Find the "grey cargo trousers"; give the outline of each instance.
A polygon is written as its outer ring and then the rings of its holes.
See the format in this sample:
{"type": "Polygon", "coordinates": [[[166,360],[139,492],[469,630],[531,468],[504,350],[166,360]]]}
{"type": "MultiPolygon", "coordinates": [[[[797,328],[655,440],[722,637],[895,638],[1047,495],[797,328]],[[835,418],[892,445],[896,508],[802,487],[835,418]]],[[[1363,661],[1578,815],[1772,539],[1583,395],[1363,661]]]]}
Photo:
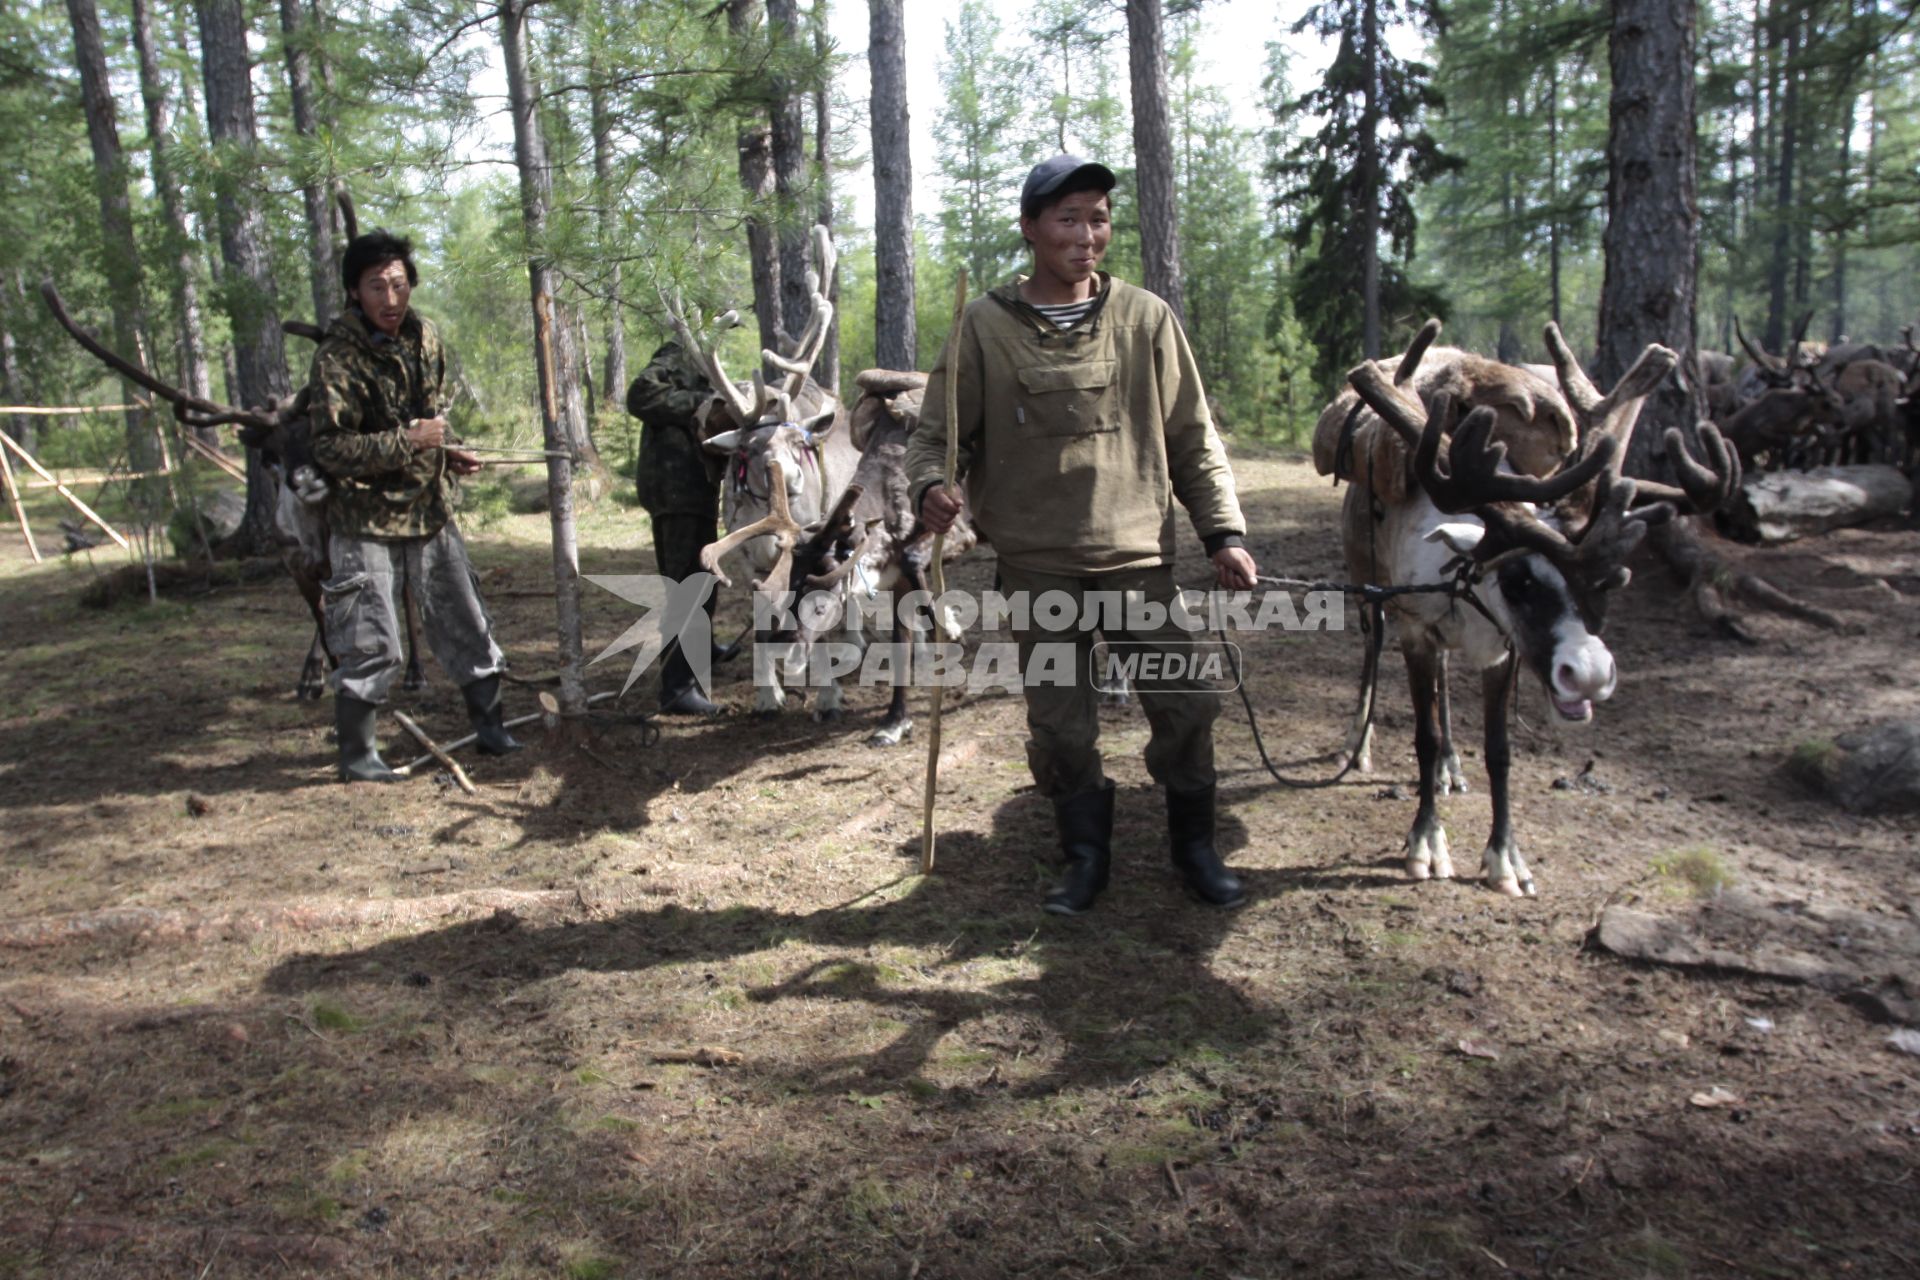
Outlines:
{"type": "Polygon", "coordinates": [[[477,581],[457,527],[450,521],[431,537],[387,540],[332,534],[329,541],[332,576],[322,585],[327,645],[339,664],[328,679],[334,692],[375,704],[382,703],[404,660],[401,611],[403,584],[411,582],[428,646],[448,676],[461,686],[505,670],[504,655],[493,639],[491,621],[478,595],[477,581]]]}
{"type": "MultiPolygon", "coordinates": [[[[1058,631],[1045,629],[1036,610],[1030,626],[1011,632],[1018,646],[1030,737],[1027,748],[1030,770],[1040,791],[1049,798],[1065,799],[1105,785],[1099,748],[1098,690],[1092,677],[1093,633],[1086,625],[1058,631]],[[1072,659],[1050,664],[1052,670],[1070,672],[1071,680],[1037,683],[1036,652],[1041,645],[1072,646],[1072,659]]],[[[1210,679],[1184,676],[1138,681],[1134,687],[1151,728],[1144,761],[1154,781],[1175,791],[1198,791],[1215,784],[1212,726],[1221,709],[1218,685],[1210,679]]],[[[1053,591],[1072,598],[1075,616],[1084,622],[1094,610],[1087,601],[1088,593],[1138,593],[1142,599],[1166,605],[1175,594],[1172,566],[1076,577],[1022,571],[1003,562],[999,570],[1002,593],[1024,592],[1032,602],[1053,591]]],[[[1110,652],[1186,656],[1218,648],[1207,632],[1189,632],[1169,621],[1151,629],[1130,630],[1121,625],[1100,628],[1110,652]]],[[[1051,655],[1065,659],[1065,649],[1051,655]]]]}

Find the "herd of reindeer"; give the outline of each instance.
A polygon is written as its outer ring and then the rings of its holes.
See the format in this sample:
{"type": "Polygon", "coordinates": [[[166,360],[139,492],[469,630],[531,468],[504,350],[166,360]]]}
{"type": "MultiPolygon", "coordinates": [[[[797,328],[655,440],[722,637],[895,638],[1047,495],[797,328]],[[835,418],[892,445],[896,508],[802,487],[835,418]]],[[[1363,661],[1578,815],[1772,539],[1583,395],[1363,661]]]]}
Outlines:
{"type": "Polygon", "coordinates": [[[1747,339],[1736,320],[1735,330],[1750,361],[1742,367],[1730,354],[1703,351],[1698,355],[1709,413],[1748,467],[1801,468],[1818,465],[1885,463],[1911,472],[1920,461],[1920,349],[1915,346],[1915,326],[1903,327],[1900,347],[1845,341],[1827,345],[1803,339],[1810,313],[1801,320],[1784,356],[1768,352],[1747,339]]]}
{"type": "MultiPolygon", "coordinates": [[[[1677,485],[1637,480],[1621,472],[1643,401],[1681,366],[1676,353],[1652,344],[1612,389],[1597,389],[1555,326],[1545,329],[1550,364],[1512,365],[1435,343],[1439,324],[1431,320],[1404,355],[1360,365],[1315,428],[1316,467],[1349,483],[1340,529],[1349,579],[1388,587],[1451,582],[1453,594],[1396,594],[1370,624],[1398,636],[1413,698],[1420,804],[1406,840],[1405,870],[1416,880],[1454,875],[1437,799],[1465,786],[1448,710],[1448,655],[1481,675],[1492,827],[1481,861],[1487,885],[1509,895],[1532,895],[1535,885],[1511,828],[1508,724],[1517,678],[1530,672],[1561,719],[1587,721],[1618,686],[1615,658],[1600,636],[1608,597],[1629,582],[1628,560],[1649,529],[1677,516],[1709,513],[1729,501],[1746,470],[1879,461],[1911,470],[1920,451],[1920,355],[1910,326],[1900,347],[1804,342],[1805,320],[1786,354],[1775,356],[1739,336],[1751,362],[1704,351],[1698,357],[1710,419],[1688,434],[1669,427],[1664,436],[1677,485]]],[[[706,447],[724,458],[722,513],[727,533],[702,559],[721,574],[721,557],[738,550],[755,573],[754,590],[827,601],[829,607],[785,611],[789,629],[757,638],[783,660],[756,674],[756,712],[775,715],[785,702],[780,678],[811,686],[817,720],[843,715],[838,683],[808,678],[807,649],[829,632],[865,643],[847,592],[926,589],[932,542],[908,504],[903,454],[927,380],[921,372],[866,370],[851,408],[810,376],[833,313],[822,286],[834,266],[831,239],[821,227],[814,236],[810,320],[746,380],[733,380],[720,362],[715,331],[740,322],[730,311],[704,329],[676,299],[661,298],[676,334],[699,357],[716,391],[703,414],[706,447]]],[[[307,394],[263,407],[238,408],[190,397],[113,352],[72,322],[49,283],[42,293],[69,333],[111,368],[168,401],[183,425],[237,424],[278,484],[277,533],[286,565],[314,611],[317,636],[298,689],[318,698],[329,658],[320,629],[319,585],[328,575],[323,499],[306,446],[307,394]]],[[[1340,757],[1368,769],[1379,643],[1368,645],[1359,711],[1340,757]]],[[[903,682],[868,742],[897,746],[912,729],[903,682]]],[[[979,539],[967,528],[946,539],[946,555],[961,555],[979,539]]],[[[908,618],[900,618],[892,640],[912,642],[908,618]]],[[[287,322],[288,332],[318,337],[313,326],[287,322]]]]}

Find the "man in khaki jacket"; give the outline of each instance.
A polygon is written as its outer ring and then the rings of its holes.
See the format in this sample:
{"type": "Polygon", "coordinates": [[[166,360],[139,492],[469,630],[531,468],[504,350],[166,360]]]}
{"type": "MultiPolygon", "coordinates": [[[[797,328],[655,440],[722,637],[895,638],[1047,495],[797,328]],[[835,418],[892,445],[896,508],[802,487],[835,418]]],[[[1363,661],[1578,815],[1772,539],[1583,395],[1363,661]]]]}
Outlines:
{"type": "MultiPolygon", "coordinates": [[[[1074,916],[1090,908],[1109,880],[1114,799],[1098,750],[1097,692],[1090,677],[1092,593],[1115,593],[1165,608],[1175,596],[1176,501],[1187,511],[1225,589],[1251,589],[1256,575],[1227,459],[1211,421],[1195,361],[1178,321],[1163,300],[1097,270],[1111,239],[1111,170],[1064,154],[1034,167],[1022,191],[1020,226],[1033,252],[1033,272],[974,301],[963,314],[955,369],[943,359],[932,374],[906,460],[913,501],[928,528],[943,532],[961,511],[962,495],[941,485],[945,450],[945,382],[956,378],[960,472],[973,519],[998,551],[1000,587],[1010,600],[1061,591],[1077,605],[1078,627],[1050,633],[1036,614],[1014,624],[1028,709],[1030,767],[1039,789],[1053,801],[1066,867],[1064,880],[1043,902],[1047,912],[1074,916]],[[1072,646],[1073,663],[1035,664],[1044,647],[1072,646]],[[1037,665],[1065,671],[1065,679],[1041,677],[1037,665]]],[[[1215,848],[1215,778],[1211,735],[1220,695],[1205,679],[1179,678],[1140,683],[1140,698],[1151,728],[1146,766],[1166,791],[1172,861],[1191,893],[1217,907],[1241,906],[1246,894],[1215,848]]],[[[1193,652],[1199,636],[1168,621],[1153,626],[1149,609],[1138,627],[1099,621],[1107,643],[1146,653],[1193,652]]]]}

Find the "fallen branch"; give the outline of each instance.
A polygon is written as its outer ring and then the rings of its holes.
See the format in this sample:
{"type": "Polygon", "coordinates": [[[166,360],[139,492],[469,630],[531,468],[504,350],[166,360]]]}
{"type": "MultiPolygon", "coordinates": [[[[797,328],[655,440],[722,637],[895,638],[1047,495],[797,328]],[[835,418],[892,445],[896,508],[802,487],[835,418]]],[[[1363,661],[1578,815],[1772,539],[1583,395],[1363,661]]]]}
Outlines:
{"type": "Polygon", "coordinates": [[[1832,613],[1794,598],[1759,576],[1731,568],[1691,526],[1692,520],[1676,519],[1652,529],[1647,541],[1685,581],[1699,614],[1725,635],[1748,645],[1759,642],[1729,601],[1729,595],[1741,598],[1752,604],[1838,633],[1850,630],[1849,625],[1832,613]]]}
{"type": "Polygon", "coordinates": [[[577,890],[527,891],[488,889],[415,898],[387,899],[307,899],[220,911],[141,907],[120,907],[0,921],[0,948],[37,949],[83,942],[129,939],[147,942],[195,942],[206,938],[237,937],[276,932],[307,932],[375,926],[406,926],[458,916],[475,916],[498,912],[521,914],[558,912],[585,905],[577,890]]]}
{"type": "MultiPolygon", "coordinates": [[[[547,719],[549,713],[543,712],[532,713],[505,721],[503,727],[511,729],[547,719]]],[[[469,734],[444,745],[443,750],[450,752],[466,747],[477,741],[478,734],[469,734]]],[[[395,770],[403,775],[437,757],[430,753],[411,761],[395,770]]],[[[618,694],[611,692],[602,692],[591,695],[588,699],[588,706],[617,698],[618,694]]],[[[517,683],[531,683],[531,681],[517,681],[517,683]]]]}
{"type": "Polygon", "coordinates": [[[402,727],[426,749],[430,756],[438,761],[449,771],[457,785],[468,795],[477,795],[477,789],[458,763],[411,718],[403,712],[396,710],[392,713],[402,727]]]}

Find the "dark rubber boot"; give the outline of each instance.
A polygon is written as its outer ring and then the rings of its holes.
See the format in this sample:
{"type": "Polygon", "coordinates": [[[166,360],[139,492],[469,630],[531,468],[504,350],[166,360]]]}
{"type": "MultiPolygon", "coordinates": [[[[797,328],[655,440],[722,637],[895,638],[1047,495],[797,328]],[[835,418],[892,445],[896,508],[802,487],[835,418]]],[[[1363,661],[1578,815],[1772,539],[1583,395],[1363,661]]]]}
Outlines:
{"type": "Polygon", "coordinates": [[[659,712],[668,715],[707,716],[717,715],[721,708],[703,694],[680,644],[675,641],[662,666],[659,712]]]}
{"type": "Polygon", "coordinates": [[[504,716],[500,694],[501,677],[496,674],[478,679],[462,687],[478,750],[484,755],[502,756],[518,750],[522,747],[504,726],[504,716]]]}
{"type": "Polygon", "coordinates": [[[401,777],[391,770],[379,756],[375,739],[375,721],[378,709],[375,704],[341,694],[335,694],[336,728],[339,751],[339,777],[342,782],[396,782],[401,777]]]}
{"type": "Polygon", "coordinates": [[[1166,794],[1172,861],[1189,891],[1205,903],[1220,908],[1235,908],[1248,901],[1242,882],[1223,864],[1215,844],[1215,811],[1216,789],[1211,786],[1196,791],[1180,792],[1169,788],[1166,794]]]}
{"type": "Polygon", "coordinates": [[[1071,916],[1087,912],[1109,882],[1114,804],[1114,786],[1109,782],[1098,788],[1054,803],[1058,831],[1066,865],[1062,883],[1045,897],[1042,909],[1051,914],[1071,916]]]}

